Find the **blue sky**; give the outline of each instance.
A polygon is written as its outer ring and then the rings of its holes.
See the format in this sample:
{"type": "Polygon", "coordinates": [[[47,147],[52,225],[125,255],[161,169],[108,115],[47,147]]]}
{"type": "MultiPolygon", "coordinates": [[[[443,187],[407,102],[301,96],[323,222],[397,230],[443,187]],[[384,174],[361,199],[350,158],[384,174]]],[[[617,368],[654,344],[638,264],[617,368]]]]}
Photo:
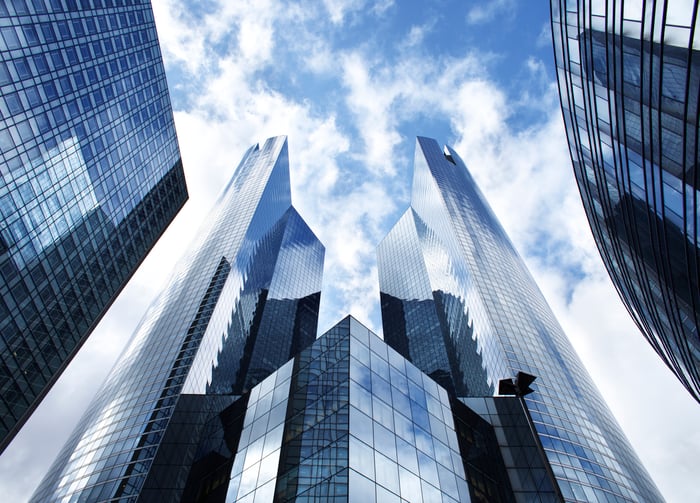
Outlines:
{"type": "Polygon", "coordinates": [[[591,237],[573,178],[559,109],[549,29],[549,2],[475,1],[324,0],[299,2],[206,0],[153,0],[191,198],[46,400],[0,459],[0,484],[11,501],[24,501],[33,490],[174,265],[248,146],[277,134],[288,134],[294,204],[327,248],[320,330],[325,330],[349,312],[380,333],[375,248],[408,205],[415,135],[424,135],[452,145],[464,159],[527,264],[648,470],[669,502],[700,501],[694,468],[700,449],[700,408],[660,363],[632,323],[611,286],[591,237]]]}

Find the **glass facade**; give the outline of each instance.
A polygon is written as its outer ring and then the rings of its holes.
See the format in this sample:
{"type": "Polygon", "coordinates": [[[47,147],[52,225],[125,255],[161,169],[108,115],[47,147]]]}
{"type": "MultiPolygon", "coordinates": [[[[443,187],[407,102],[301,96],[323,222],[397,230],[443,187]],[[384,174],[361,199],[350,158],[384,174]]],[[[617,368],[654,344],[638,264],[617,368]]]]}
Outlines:
{"type": "Polygon", "coordinates": [[[490,503],[511,501],[520,502],[562,502],[562,496],[559,491],[549,463],[532,428],[533,424],[525,405],[518,397],[494,397],[464,398],[460,400],[452,400],[460,443],[464,457],[475,467],[467,472],[469,486],[473,491],[472,502],[490,503]],[[509,475],[508,485],[498,478],[499,466],[503,466],[509,475]],[[493,455],[500,450],[501,456],[493,455]],[[489,426],[485,428],[484,421],[488,422],[489,426]],[[463,448],[466,436],[468,441],[463,448]]]}
{"type": "MultiPolygon", "coordinates": [[[[512,491],[507,466],[530,464],[532,468],[516,474],[526,481],[542,474],[541,460],[522,457],[522,444],[529,445],[525,437],[508,452],[509,462],[504,460],[492,421],[498,422],[502,416],[491,406],[483,417],[452,397],[446,391],[353,318],[348,316],[289,362],[219,413],[211,414],[200,436],[195,456],[188,458],[190,469],[184,491],[171,496],[170,500],[222,503],[244,502],[251,503],[299,501],[316,502],[478,502],[553,501],[552,482],[538,481],[541,487],[518,492],[512,491]]],[[[506,427],[527,419],[517,408],[502,417],[506,427]]],[[[511,404],[515,398],[498,398],[511,404]]],[[[191,437],[182,436],[182,446],[191,437]]],[[[142,494],[140,501],[151,501],[142,494]]]]}
{"type": "MultiPolygon", "coordinates": [[[[533,393],[524,398],[524,403],[556,479],[559,491],[565,500],[583,502],[664,501],[602,399],[531,276],[459,156],[450,148],[441,149],[435,140],[418,137],[415,157],[412,202],[410,208],[378,247],[378,263],[384,332],[388,343],[423,371],[447,381],[461,399],[493,394],[500,379],[511,378],[521,371],[537,376],[533,393]]],[[[514,489],[526,486],[513,483],[514,489]]]]}
{"type": "Polygon", "coordinates": [[[61,373],[125,283],[188,198],[162,61],[150,3],[146,0],[65,0],[0,1],[0,262],[0,450],[4,449],[61,373]]]}
{"type": "Polygon", "coordinates": [[[324,254],[324,248],[291,205],[287,144],[286,137],[276,137],[249,148],[195,242],[176,268],[167,287],[149,309],[125,351],[36,492],[33,501],[81,500],[92,501],[124,501],[169,500],[168,494],[183,491],[189,469],[188,461],[196,452],[198,431],[208,431],[207,420],[285,364],[295,353],[315,340],[324,254]]]}
{"type": "Polygon", "coordinates": [[[679,2],[633,1],[617,4],[598,2],[562,2],[552,0],[552,28],[562,108],[574,170],[591,228],[604,262],[623,302],[647,340],[696,400],[700,401],[700,254],[698,231],[700,227],[698,161],[700,62],[700,40],[696,31],[697,9],[679,2]]]}

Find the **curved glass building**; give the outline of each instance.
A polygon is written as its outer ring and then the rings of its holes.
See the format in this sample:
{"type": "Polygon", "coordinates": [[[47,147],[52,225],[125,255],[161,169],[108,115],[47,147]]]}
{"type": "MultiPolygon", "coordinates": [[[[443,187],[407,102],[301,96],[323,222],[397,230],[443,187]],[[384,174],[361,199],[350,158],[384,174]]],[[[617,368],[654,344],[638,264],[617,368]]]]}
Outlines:
{"type": "Polygon", "coordinates": [[[592,230],[605,265],[627,309],[648,341],[696,400],[700,401],[700,269],[699,226],[698,121],[700,86],[700,35],[695,31],[699,14],[697,3],[677,1],[569,2],[552,0],[552,30],[562,108],[575,175],[592,230]]]}
{"type": "Polygon", "coordinates": [[[149,309],[130,342],[33,497],[33,501],[135,501],[140,497],[157,501],[175,501],[184,484],[197,446],[198,433],[205,423],[315,340],[325,249],[291,205],[290,185],[286,137],[275,137],[248,150],[195,242],[176,268],[167,287],[149,309]]]}
{"type": "Polygon", "coordinates": [[[0,2],[0,221],[0,452],[6,447],[63,371],[188,197],[162,59],[149,0],[113,1],[26,1],[0,2]]]}
{"type": "MultiPolygon", "coordinates": [[[[443,151],[434,139],[417,138],[411,206],[378,247],[378,267],[385,342],[471,407],[475,396],[493,395],[500,387],[498,382],[523,372],[538,377],[524,401],[540,445],[552,469],[561,498],[568,502],[653,502],[664,501],[586,371],[535,282],[458,155],[448,146],[443,151]]],[[[515,469],[510,480],[514,487],[522,488],[515,469]]],[[[536,459],[536,450],[526,458],[536,459]]]]}

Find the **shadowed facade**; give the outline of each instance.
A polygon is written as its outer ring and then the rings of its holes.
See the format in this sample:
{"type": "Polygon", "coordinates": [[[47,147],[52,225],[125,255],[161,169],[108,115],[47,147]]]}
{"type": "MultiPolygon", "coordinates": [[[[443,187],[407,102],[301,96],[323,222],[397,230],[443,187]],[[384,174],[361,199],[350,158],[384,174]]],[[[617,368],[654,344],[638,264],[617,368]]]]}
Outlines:
{"type": "Polygon", "coordinates": [[[75,2],[0,2],[0,259],[0,452],[7,446],[72,359],[126,283],[185,202],[188,196],[159,45],[149,0],[134,0],[127,6],[119,2],[82,2],[79,10],[75,2]]]}

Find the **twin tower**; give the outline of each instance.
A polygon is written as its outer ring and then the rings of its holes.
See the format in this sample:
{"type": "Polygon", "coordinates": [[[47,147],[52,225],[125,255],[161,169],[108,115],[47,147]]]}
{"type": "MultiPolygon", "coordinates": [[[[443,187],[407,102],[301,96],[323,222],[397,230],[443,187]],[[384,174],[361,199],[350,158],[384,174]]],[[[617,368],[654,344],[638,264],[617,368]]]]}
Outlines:
{"type": "Polygon", "coordinates": [[[104,501],[281,502],[286,501],[379,502],[663,501],[595,387],[532,278],[456,152],[430,139],[417,138],[412,205],[377,248],[384,340],[349,316],[317,339],[316,334],[325,248],[292,206],[286,137],[276,137],[248,150],[195,243],[174,271],[171,281],[146,314],[128,347],[35,493],[33,501],[104,501]]]}

